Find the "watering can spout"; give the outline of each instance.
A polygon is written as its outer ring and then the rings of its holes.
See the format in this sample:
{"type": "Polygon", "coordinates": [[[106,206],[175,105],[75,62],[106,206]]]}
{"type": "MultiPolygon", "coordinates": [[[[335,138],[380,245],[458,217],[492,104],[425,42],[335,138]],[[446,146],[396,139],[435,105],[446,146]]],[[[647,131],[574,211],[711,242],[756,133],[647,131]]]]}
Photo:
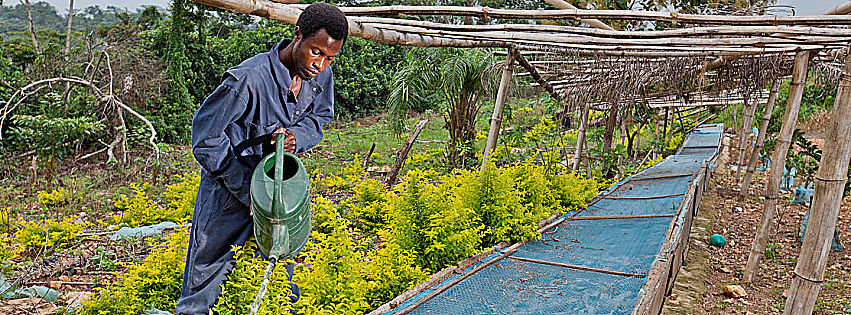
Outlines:
{"type": "Polygon", "coordinates": [[[254,171],[250,186],[251,201],[253,209],[254,233],[259,248],[263,254],[270,258],[278,260],[290,259],[296,256],[306,243],[309,236],[311,226],[310,222],[311,218],[309,206],[309,179],[306,171],[300,160],[294,155],[284,151],[284,135],[279,133],[276,144],[276,151],[263,158],[254,171]]]}

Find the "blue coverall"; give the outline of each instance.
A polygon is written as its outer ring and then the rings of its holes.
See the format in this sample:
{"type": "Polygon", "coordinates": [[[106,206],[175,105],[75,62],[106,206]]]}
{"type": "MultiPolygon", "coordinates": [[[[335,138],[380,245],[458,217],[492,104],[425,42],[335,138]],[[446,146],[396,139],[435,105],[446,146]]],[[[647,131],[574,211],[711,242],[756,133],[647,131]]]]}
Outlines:
{"type": "MultiPolygon", "coordinates": [[[[296,139],[296,154],[316,145],[323,138],[322,126],[333,119],[333,84],[331,67],[327,68],[315,77],[304,81],[297,98],[289,89],[293,78],[278,57],[278,52],[292,41],[287,38],[267,53],[261,53],[227,70],[222,83],[202,104],[195,114],[192,124],[192,145],[194,156],[202,167],[200,184],[194,210],[181,294],[176,310],[176,314],[207,314],[221,292],[220,286],[234,266],[234,254],[231,250],[231,245],[243,245],[253,233],[253,222],[249,212],[249,184],[253,170],[264,155],[274,150],[270,143],[272,132],[282,127],[291,131],[296,139]]],[[[293,301],[298,299],[298,287],[293,285],[293,301]]],[[[291,279],[294,266],[290,264],[287,268],[291,279]]]]}

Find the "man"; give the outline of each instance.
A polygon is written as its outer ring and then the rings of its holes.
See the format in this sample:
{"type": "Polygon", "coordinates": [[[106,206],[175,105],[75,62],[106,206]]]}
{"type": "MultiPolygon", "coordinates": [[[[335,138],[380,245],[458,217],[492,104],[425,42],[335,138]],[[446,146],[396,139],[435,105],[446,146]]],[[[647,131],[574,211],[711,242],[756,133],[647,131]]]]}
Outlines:
{"type": "MultiPolygon", "coordinates": [[[[274,151],[272,143],[277,134],[284,133],[287,152],[299,153],[316,145],[322,138],[322,126],[333,119],[333,88],[332,71],[328,66],[338,54],[347,37],[348,25],[346,18],[338,8],[324,3],[314,3],[307,7],[299,17],[292,39],[284,40],[269,52],[257,55],[226,71],[223,82],[204,102],[195,114],[192,125],[192,142],[194,156],[202,167],[201,180],[194,211],[181,295],[176,309],[176,314],[207,314],[221,292],[220,286],[233,267],[234,254],[231,250],[232,245],[243,245],[253,233],[253,222],[250,215],[249,184],[253,170],[264,155],[274,151]]],[[[298,287],[293,284],[293,301],[298,299],[298,287]]],[[[294,266],[288,265],[287,269],[291,279],[294,266]]]]}

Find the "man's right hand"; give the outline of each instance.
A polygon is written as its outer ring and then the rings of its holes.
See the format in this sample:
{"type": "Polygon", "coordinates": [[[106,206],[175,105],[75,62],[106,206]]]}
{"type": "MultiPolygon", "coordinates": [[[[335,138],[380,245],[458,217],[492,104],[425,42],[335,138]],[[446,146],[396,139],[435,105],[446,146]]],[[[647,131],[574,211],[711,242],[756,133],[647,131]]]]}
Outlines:
{"type": "Polygon", "coordinates": [[[284,147],[285,152],[294,153],[296,148],[296,141],[294,136],[292,132],[285,128],[279,128],[273,132],[273,136],[271,142],[274,146],[277,138],[277,135],[282,133],[285,134],[284,147]]]}

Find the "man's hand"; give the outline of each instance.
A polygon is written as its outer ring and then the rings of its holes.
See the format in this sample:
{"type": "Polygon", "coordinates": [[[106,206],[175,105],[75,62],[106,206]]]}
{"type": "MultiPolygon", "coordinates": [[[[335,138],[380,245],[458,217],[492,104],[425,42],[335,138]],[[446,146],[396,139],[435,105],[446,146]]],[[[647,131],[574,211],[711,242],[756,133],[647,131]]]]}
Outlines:
{"type": "Polygon", "coordinates": [[[282,133],[285,134],[284,147],[285,152],[294,153],[296,146],[296,142],[295,138],[293,134],[290,130],[284,128],[280,128],[273,132],[273,136],[271,142],[274,146],[277,138],[277,135],[282,133]]]}

